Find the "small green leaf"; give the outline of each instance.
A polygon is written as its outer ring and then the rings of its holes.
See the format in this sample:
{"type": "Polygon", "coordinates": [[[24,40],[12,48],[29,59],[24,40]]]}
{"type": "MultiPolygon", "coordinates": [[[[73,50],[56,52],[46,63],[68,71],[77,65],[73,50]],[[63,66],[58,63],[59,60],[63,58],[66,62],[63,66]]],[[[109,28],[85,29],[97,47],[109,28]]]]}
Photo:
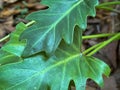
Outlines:
{"type": "Polygon", "coordinates": [[[28,21],[29,20],[33,20],[36,21],[36,24],[35,24],[29,28],[21,35],[21,39],[27,39],[27,45],[24,51],[23,55],[24,57],[32,55],[42,51],[44,51],[48,54],[50,54],[54,52],[58,46],[61,40],[63,39],[69,44],[73,42],[73,37],[74,29],[75,25],[78,25],[80,28],[85,29],[87,25],[87,16],[95,16],[95,7],[98,3],[98,0],[43,0],[42,3],[49,6],[50,7],[46,10],[43,10],[35,12],[27,16],[28,21]]]}
{"type": "Polygon", "coordinates": [[[10,37],[10,41],[7,42],[2,48],[2,50],[15,54],[17,56],[21,56],[22,53],[25,47],[26,43],[25,41],[19,41],[19,38],[22,32],[27,28],[24,23],[20,23],[16,26],[16,30],[12,33],[10,37]]]}
{"type": "Polygon", "coordinates": [[[90,78],[95,81],[95,82],[101,86],[103,86],[103,83],[102,74],[108,76],[110,72],[110,68],[103,62],[96,58],[92,57],[83,56],[80,52],[81,38],[81,34],[79,31],[81,30],[76,30],[74,37],[74,43],[71,45],[66,44],[64,41],[62,41],[58,49],[56,50],[54,55],[49,58],[48,59],[39,54],[33,56],[25,59],[23,61],[6,65],[0,67],[0,89],[3,90],[68,90],[68,87],[71,80],[73,80],[75,84],[76,88],[76,90],[85,90],[86,82],[88,78],[90,78]]]}
{"type": "Polygon", "coordinates": [[[5,51],[1,49],[0,52],[0,65],[4,65],[10,63],[19,62],[17,61],[23,60],[21,58],[11,53],[5,51]]]}
{"type": "Polygon", "coordinates": [[[10,39],[0,50],[0,65],[6,64],[9,63],[16,62],[21,60],[21,57],[20,57],[24,49],[26,44],[25,41],[19,41],[19,37],[22,32],[27,28],[25,25],[26,24],[20,23],[16,26],[16,30],[12,33],[11,34],[10,39]]]}

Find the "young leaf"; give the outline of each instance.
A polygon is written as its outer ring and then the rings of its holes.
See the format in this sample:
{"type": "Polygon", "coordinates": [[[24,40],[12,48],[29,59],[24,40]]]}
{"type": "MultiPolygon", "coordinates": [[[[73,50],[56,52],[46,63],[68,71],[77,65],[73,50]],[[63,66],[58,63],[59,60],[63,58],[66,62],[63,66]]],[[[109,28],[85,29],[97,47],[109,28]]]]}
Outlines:
{"type": "Polygon", "coordinates": [[[50,57],[51,58],[47,59],[41,55],[38,54],[32,57],[26,58],[23,62],[19,62],[7,65],[0,67],[0,89],[2,90],[2,89],[16,90],[20,89],[21,90],[68,90],[68,87],[71,80],[73,80],[75,84],[76,88],[76,90],[85,90],[85,87],[87,79],[90,78],[92,79],[101,86],[103,86],[103,83],[102,74],[104,74],[107,76],[109,75],[110,69],[106,64],[98,59],[93,57],[89,57],[83,56],[80,52],[81,34],[80,34],[78,30],[75,32],[74,43],[71,45],[67,45],[63,40],[61,43],[59,47],[55,52],[55,55],[50,57]],[[79,40],[80,40],[80,41],[76,41],[79,40]]]}
{"type": "Polygon", "coordinates": [[[0,65],[5,65],[5,64],[17,62],[22,60],[22,59],[14,54],[8,52],[1,49],[0,52],[0,65]]]}
{"type": "Polygon", "coordinates": [[[86,27],[86,18],[88,15],[95,16],[95,5],[99,4],[98,3],[98,0],[43,0],[42,3],[49,6],[50,7],[46,10],[38,11],[31,14],[27,16],[28,21],[29,20],[33,20],[36,21],[36,24],[35,24],[29,28],[21,35],[21,39],[27,39],[27,45],[24,51],[23,56],[29,56],[39,52],[44,51],[48,54],[50,54],[55,51],[59,44],[62,39],[63,39],[69,44],[73,42],[73,34],[75,25],[78,25],[80,28],[85,29],[86,27]]]}
{"type": "Polygon", "coordinates": [[[25,25],[26,24],[20,23],[16,26],[16,30],[11,34],[10,39],[0,50],[0,65],[1,65],[14,62],[20,61],[22,59],[20,57],[24,49],[26,44],[25,41],[19,41],[20,34],[27,28],[25,25]]]}
{"type": "Polygon", "coordinates": [[[27,28],[24,23],[20,23],[16,26],[16,30],[11,34],[10,41],[7,42],[2,48],[2,50],[15,54],[17,56],[21,56],[22,53],[25,47],[26,43],[25,41],[19,41],[19,38],[22,32],[27,28]]]}

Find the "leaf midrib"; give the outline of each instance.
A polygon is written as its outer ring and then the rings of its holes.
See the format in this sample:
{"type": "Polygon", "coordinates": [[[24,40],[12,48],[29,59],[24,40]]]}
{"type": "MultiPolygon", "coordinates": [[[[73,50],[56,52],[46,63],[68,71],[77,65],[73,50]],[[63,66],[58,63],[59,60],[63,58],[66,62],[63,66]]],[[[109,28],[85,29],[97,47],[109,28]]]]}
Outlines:
{"type": "MultiPolygon", "coordinates": [[[[64,13],[60,19],[59,19],[54,23],[53,23],[46,33],[45,32],[37,42],[33,44],[31,48],[33,48],[40,40],[41,42],[41,39],[45,37],[45,35],[51,31],[53,27],[54,28],[62,19],[69,13],[78,5],[82,2],[83,2],[83,0],[79,0],[81,1],[77,1],[79,2],[74,5],[69,9],[68,10],[65,14],[64,13]]],[[[56,29],[54,29],[54,30],[55,30],[56,29]]]]}
{"type": "Polygon", "coordinates": [[[61,61],[51,66],[50,66],[44,70],[41,71],[37,73],[32,75],[32,76],[27,79],[26,79],[23,81],[13,86],[12,86],[9,88],[7,89],[11,89],[14,88],[14,87],[19,85],[32,78],[38,75],[40,76],[40,75],[45,73],[51,69],[55,68],[60,65],[63,64],[64,64],[72,60],[77,57],[81,57],[83,55],[80,53],[79,53],[72,55],[72,56],[61,61]]]}

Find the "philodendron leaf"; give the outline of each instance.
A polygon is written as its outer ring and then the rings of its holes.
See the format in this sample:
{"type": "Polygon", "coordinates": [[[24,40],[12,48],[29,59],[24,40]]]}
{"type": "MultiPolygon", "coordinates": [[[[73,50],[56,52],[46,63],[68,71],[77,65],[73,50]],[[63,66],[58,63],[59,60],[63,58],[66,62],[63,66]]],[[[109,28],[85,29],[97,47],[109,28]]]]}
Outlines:
{"type": "Polygon", "coordinates": [[[20,34],[27,28],[25,25],[26,24],[20,23],[16,26],[16,30],[12,33],[11,32],[10,39],[0,50],[0,65],[6,64],[9,63],[16,62],[21,60],[21,57],[20,57],[24,49],[26,44],[25,41],[19,41],[20,34]]]}
{"type": "Polygon", "coordinates": [[[69,44],[73,42],[73,34],[75,25],[78,25],[80,28],[85,29],[86,27],[87,20],[86,19],[88,15],[91,16],[95,16],[95,7],[98,3],[98,0],[42,0],[42,3],[48,6],[49,7],[47,10],[43,10],[35,12],[27,16],[28,21],[29,20],[33,20],[37,22],[36,23],[25,31],[24,32],[21,36],[21,39],[27,39],[27,45],[24,51],[23,56],[29,56],[39,52],[44,51],[48,54],[50,54],[55,51],[59,44],[62,39],[63,39],[69,44]]]}
{"type": "Polygon", "coordinates": [[[73,80],[75,84],[76,88],[76,90],[85,90],[86,82],[89,77],[101,86],[103,86],[103,83],[102,74],[105,74],[107,77],[109,74],[109,68],[106,64],[99,60],[93,57],[86,57],[79,54],[75,54],[73,55],[65,58],[57,57],[52,57],[47,61],[41,56],[38,55],[38,56],[31,58],[26,59],[22,62],[20,62],[2,66],[0,68],[0,90],[68,90],[68,87],[71,80],[73,80]]]}
{"type": "Polygon", "coordinates": [[[110,72],[110,68],[103,62],[98,59],[93,57],[89,57],[85,56],[80,53],[80,49],[79,44],[80,46],[81,41],[80,36],[81,34],[77,31],[76,30],[74,40],[74,44],[70,45],[67,45],[63,40],[61,43],[59,47],[55,52],[55,55],[52,56],[48,59],[39,54],[35,55],[35,56],[24,59],[23,61],[7,65],[1,66],[0,69],[0,89],[3,90],[68,90],[68,87],[71,80],[73,80],[75,84],[76,88],[76,90],[85,90],[85,87],[87,79],[90,78],[95,81],[95,82],[101,86],[103,86],[103,83],[102,74],[108,76],[110,72]],[[76,41],[79,40],[80,40],[80,41],[76,41]]]}

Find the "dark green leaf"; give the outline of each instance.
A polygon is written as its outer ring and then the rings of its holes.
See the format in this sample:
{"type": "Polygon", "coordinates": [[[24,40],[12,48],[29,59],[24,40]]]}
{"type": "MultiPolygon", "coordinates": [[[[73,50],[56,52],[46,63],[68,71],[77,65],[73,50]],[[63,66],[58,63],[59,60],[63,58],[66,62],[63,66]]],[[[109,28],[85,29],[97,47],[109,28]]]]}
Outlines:
{"type": "Polygon", "coordinates": [[[93,57],[89,57],[85,56],[80,53],[81,37],[81,33],[77,29],[75,32],[74,39],[74,43],[71,45],[67,45],[63,40],[61,43],[58,49],[56,50],[55,55],[52,56],[48,59],[39,54],[35,56],[28,58],[24,59],[23,61],[7,65],[0,67],[0,89],[3,90],[68,90],[68,87],[71,80],[73,80],[75,84],[76,88],[76,90],[85,90],[86,81],[89,77],[101,86],[103,86],[103,83],[102,74],[108,76],[110,72],[110,68],[103,62],[98,59],[93,57]]]}
{"type": "Polygon", "coordinates": [[[98,0],[43,0],[42,3],[47,5],[50,7],[46,10],[43,10],[35,12],[27,16],[27,19],[30,20],[35,20],[36,22],[36,24],[35,24],[29,28],[21,35],[21,39],[27,39],[27,45],[24,51],[23,56],[29,56],[39,52],[44,51],[48,54],[50,54],[54,52],[58,46],[61,40],[63,39],[69,44],[73,42],[73,34],[75,25],[78,25],[80,28],[85,29],[86,27],[87,20],[86,19],[88,15],[95,16],[95,5],[99,4],[98,3],[98,0]]]}
{"type": "Polygon", "coordinates": [[[105,74],[107,77],[109,74],[109,68],[106,64],[99,60],[95,58],[91,57],[87,57],[77,54],[76,54],[66,58],[56,57],[52,57],[49,61],[45,61],[43,57],[42,59],[42,56],[35,56],[37,57],[27,59],[22,62],[16,63],[9,65],[5,65],[7,66],[0,67],[0,90],[49,90],[49,88],[51,88],[50,90],[68,90],[68,87],[71,80],[72,80],[75,82],[76,90],[85,90],[86,80],[89,78],[93,79],[93,80],[101,86],[103,86],[103,83],[102,74],[105,74]]]}

